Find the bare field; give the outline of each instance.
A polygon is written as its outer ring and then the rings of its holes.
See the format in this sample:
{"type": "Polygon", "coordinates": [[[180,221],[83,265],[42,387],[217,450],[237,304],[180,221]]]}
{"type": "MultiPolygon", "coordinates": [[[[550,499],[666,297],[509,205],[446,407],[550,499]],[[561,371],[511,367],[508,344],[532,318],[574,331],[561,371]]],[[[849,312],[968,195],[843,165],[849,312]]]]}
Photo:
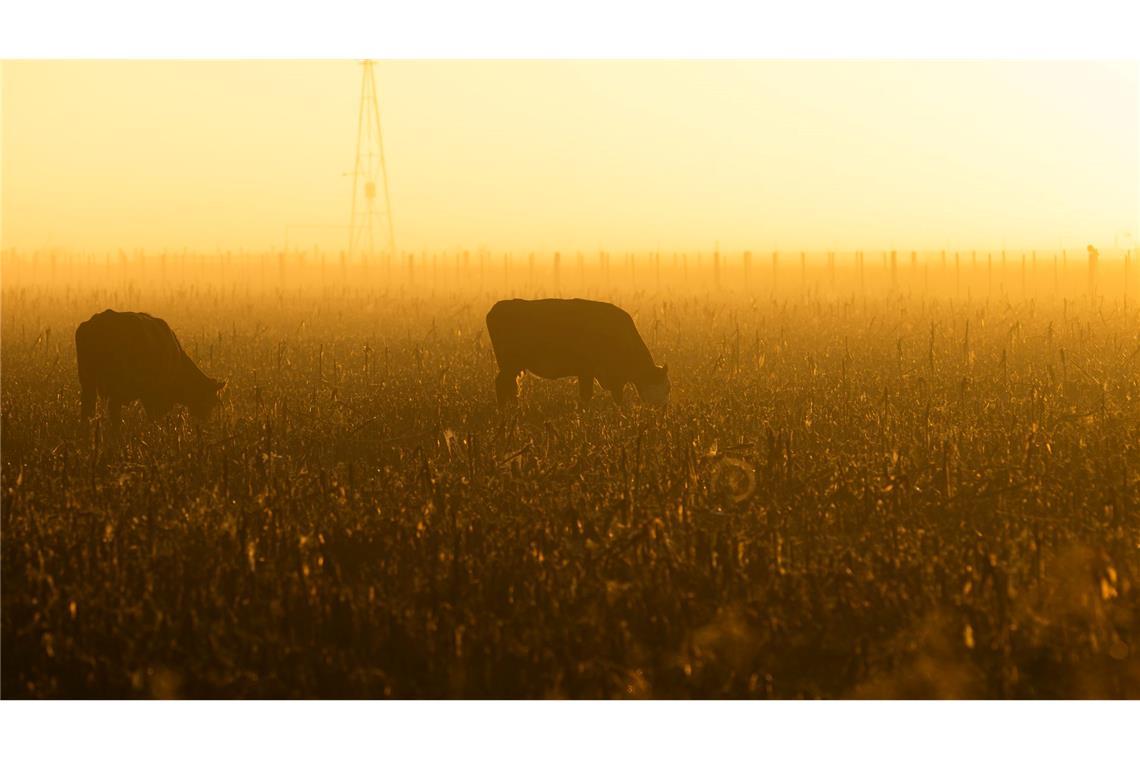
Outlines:
{"type": "Polygon", "coordinates": [[[74,269],[5,270],[2,317],[2,694],[6,697],[1140,697],[1140,311],[1103,269],[1100,295],[1062,292],[1055,260],[994,270],[974,261],[966,275],[945,259],[865,272],[765,259],[692,271],[676,258],[627,272],[618,261],[551,269],[523,260],[513,270],[481,255],[448,264],[409,261],[399,285],[380,285],[381,269],[355,280],[332,262],[305,275],[264,264],[222,272],[108,260],[100,280],[77,277],[74,269]],[[599,396],[580,410],[573,382],[525,381],[520,410],[503,413],[494,406],[494,361],[482,318],[498,297],[556,292],[611,300],[631,312],[656,360],[668,362],[674,397],[665,413],[599,396]],[[112,446],[103,423],[81,422],[73,336],[77,323],[106,307],[147,310],[166,318],[204,372],[230,381],[223,409],[201,427],[180,412],[157,422],[129,407],[121,444],[112,446]]]}

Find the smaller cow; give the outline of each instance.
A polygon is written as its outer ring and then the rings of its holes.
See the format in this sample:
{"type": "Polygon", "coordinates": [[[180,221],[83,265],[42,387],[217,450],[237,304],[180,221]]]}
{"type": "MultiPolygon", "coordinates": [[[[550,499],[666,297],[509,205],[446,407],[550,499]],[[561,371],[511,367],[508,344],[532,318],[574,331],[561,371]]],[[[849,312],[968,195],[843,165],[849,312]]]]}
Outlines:
{"type": "Polygon", "coordinates": [[[593,393],[595,378],[620,404],[626,384],[633,383],[643,401],[661,405],[666,403],[670,389],[667,367],[655,364],[630,315],[614,304],[580,299],[541,299],[532,301],[516,299],[497,302],[486,315],[486,324],[500,371],[494,384],[500,406],[517,402],[519,376],[525,371],[546,379],[577,377],[582,404],[588,403],[593,393]]]}
{"type": "Polygon", "coordinates": [[[227,383],[207,377],[184,352],[176,336],[164,320],[142,313],[105,310],[79,325],[75,335],[83,414],[86,419],[94,415],[98,396],[107,399],[109,416],[113,426],[119,426],[122,405],[140,399],[150,417],[159,417],[169,412],[175,404],[185,405],[196,419],[205,419],[220,400],[220,393],[227,383]]]}

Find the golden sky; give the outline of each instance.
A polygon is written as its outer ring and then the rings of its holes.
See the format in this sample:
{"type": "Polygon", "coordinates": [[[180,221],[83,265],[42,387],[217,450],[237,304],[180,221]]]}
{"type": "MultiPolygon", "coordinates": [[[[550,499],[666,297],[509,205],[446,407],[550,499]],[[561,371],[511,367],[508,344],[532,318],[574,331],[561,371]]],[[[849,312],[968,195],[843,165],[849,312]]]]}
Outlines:
{"type": "MultiPolygon", "coordinates": [[[[376,68],[398,248],[415,251],[485,246],[493,250],[709,250],[718,240],[722,249],[1035,248],[1135,245],[1140,207],[1140,82],[1137,63],[597,61],[380,61],[376,68]]],[[[2,246],[27,250],[47,246],[96,251],[124,249],[265,249],[290,244],[336,249],[346,244],[350,197],[361,67],[350,61],[224,62],[4,62],[1,79],[2,246]]]]}

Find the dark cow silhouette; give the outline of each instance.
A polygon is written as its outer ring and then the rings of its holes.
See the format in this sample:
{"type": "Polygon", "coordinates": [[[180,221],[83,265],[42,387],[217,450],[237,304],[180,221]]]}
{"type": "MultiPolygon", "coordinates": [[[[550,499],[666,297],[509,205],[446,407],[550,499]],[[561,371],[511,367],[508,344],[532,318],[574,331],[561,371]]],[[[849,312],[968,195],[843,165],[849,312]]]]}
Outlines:
{"type": "Polygon", "coordinates": [[[122,404],[140,399],[151,418],[167,414],[176,403],[185,405],[196,418],[205,418],[220,401],[220,393],[226,383],[207,377],[184,352],[176,336],[164,320],[142,313],[105,310],[79,325],[75,335],[83,414],[88,418],[94,415],[97,397],[108,399],[108,413],[113,425],[118,426],[122,404]]]}
{"type": "Polygon", "coordinates": [[[625,384],[634,383],[642,400],[658,404],[666,403],[670,387],[666,367],[656,365],[628,313],[613,304],[579,299],[555,299],[529,300],[516,299],[497,302],[487,314],[486,323],[500,371],[494,384],[500,405],[517,402],[520,373],[527,371],[547,379],[577,377],[583,404],[591,399],[595,378],[620,404],[625,384]]]}

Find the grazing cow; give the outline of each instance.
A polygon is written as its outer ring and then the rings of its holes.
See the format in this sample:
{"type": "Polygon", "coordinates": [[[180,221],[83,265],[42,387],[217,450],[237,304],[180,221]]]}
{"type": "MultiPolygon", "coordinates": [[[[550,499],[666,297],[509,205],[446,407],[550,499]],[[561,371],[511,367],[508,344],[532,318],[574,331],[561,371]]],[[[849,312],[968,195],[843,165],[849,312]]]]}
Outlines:
{"type": "Polygon", "coordinates": [[[86,419],[94,415],[97,397],[108,398],[108,411],[112,425],[118,426],[122,404],[140,399],[151,417],[163,416],[177,403],[185,405],[196,418],[204,419],[219,402],[220,393],[226,383],[207,377],[184,352],[176,336],[164,320],[142,313],[105,310],[79,325],[75,335],[83,414],[86,419]]]}
{"type": "Polygon", "coordinates": [[[526,371],[547,379],[577,377],[582,403],[590,401],[595,378],[620,404],[626,383],[634,383],[642,400],[657,404],[666,404],[670,386],[666,367],[656,365],[628,313],[613,304],[579,299],[555,299],[529,300],[515,299],[497,302],[486,315],[486,323],[500,371],[495,382],[496,394],[500,405],[517,402],[520,374],[526,371]]]}

